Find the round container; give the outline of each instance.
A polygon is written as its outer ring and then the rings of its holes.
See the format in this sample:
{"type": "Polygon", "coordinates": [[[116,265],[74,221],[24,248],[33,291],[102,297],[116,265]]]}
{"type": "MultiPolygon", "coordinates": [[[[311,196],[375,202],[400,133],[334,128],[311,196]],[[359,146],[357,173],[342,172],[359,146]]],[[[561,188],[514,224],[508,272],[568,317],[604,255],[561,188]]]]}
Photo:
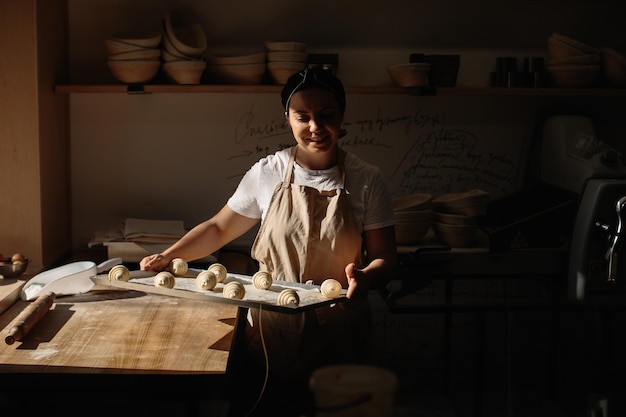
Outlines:
{"type": "Polygon", "coordinates": [[[0,266],[0,279],[7,279],[16,278],[23,274],[26,270],[30,261],[27,258],[24,262],[20,263],[7,263],[0,266]]]}
{"type": "Polygon", "coordinates": [[[381,417],[392,416],[395,392],[398,384],[397,377],[391,372],[382,368],[364,365],[334,365],[321,368],[315,371],[310,378],[310,388],[314,394],[316,412],[315,417],[381,417]]]}
{"type": "Polygon", "coordinates": [[[392,202],[394,211],[411,211],[431,209],[433,199],[431,194],[427,193],[414,193],[410,194],[393,198],[392,202]]]}
{"type": "Polygon", "coordinates": [[[392,64],[387,66],[388,72],[392,82],[398,86],[403,87],[424,87],[428,85],[428,76],[431,64],[427,63],[402,63],[398,64],[392,64]]]}
{"type": "Polygon", "coordinates": [[[153,79],[157,74],[161,64],[159,60],[128,60],[122,61],[108,60],[108,67],[113,77],[122,82],[127,83],[146,83],[153,79]]]}
{"type": "Polygon", "coordinates": [[[395,236],[397,245],[417,245],[422,241],[430,228],[432,222],[430,221],[416,222],[398,222],[395,226],[395,236]]]}
{"type": "Polygon", "coordinates": [[[273,62],[267,62],[267,68],[270,75],[275,84],[284,85],[288,81],[289,77],[298,72],[304,69],[305,64],[301,62],[284,62],[277,61],[273,62]]]}
{"type": "Polygon", "coordinates": [[[449,224],[437,222],[433,222],[432,227],[437,238],[447,245],[452,248],[462,248],[471,246],[473,243],[478,229],[476,225],[460,224],[462,225],[453,224],[449,224]]]}
{"type": "Polygon", "coordinates": [[[594,85],[599,80],[599,76],[601,73],[601,69],[600,65],[549,65],[548,69],[551,78],[558,87],[568,87],[572,88],[579,87],[588,87],[594,85]]]}
{"type": "Polygon", "coordinates": [[[162,33],[157,31],[151,31],[149,32],[133,32],[119,33],[109,36],[108,39],[118,42],[126,43],[132,45],[144,48],[155,48],[159,46],[161,42],[162,38],[162,33]]]}
{"type": "Polygon", "coordinates": [[[179,61],[171,61],[163,63],[163,69],[169,79],[175,83],[188,85],[193,84],[199,84],[200,82],[206,66],[206,62],[199,60],[181,60],[179,61]]]}
{"type": "Polygon", "coordinates": [[[302,53],[306,52],[307,44],[302,42],[286,41],[265,41],[265,45],[266,51],[271,52],[275,52],[279,51],[284,52],[298,52],[302,53]]]}
{"type": "Polygon", "coordinates": [[[607,79],[613,86],[622,88],[626,87],[626,56],[611,48],[604,47],[602,50],[602,66],[604,74],[607,79]]]}

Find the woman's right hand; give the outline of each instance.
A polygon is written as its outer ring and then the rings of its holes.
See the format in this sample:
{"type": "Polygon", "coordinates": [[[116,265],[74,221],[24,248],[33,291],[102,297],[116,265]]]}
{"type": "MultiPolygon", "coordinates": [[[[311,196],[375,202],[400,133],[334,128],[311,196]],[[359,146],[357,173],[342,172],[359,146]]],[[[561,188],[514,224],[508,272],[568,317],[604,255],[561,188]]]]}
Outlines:
{"type": "Polygon", "coordinates": [[[140,270],[153,270],[160,271],[165,269],[168,267],[170,260],[169,258],[161,254],[155,254],[144,257],[140,262],[140,270]]]}

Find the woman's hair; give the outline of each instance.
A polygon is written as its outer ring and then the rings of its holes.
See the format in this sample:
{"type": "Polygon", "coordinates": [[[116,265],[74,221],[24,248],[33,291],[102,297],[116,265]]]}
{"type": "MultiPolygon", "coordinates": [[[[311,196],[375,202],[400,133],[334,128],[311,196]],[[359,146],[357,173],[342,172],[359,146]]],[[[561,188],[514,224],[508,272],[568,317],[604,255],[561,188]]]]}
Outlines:
{"type": "Polygon", "coordinates": [[[331,71],[318,68],[305,68],[305,69],[290,76],[283,88],[281,93],[281,97],[284,110],[287,112],[291,97],[298,91],[315,88],[329,91],[333,93],[339,105],[342,115],[345,111],[346,104],[345,91],[342,83],[331,71]]]}

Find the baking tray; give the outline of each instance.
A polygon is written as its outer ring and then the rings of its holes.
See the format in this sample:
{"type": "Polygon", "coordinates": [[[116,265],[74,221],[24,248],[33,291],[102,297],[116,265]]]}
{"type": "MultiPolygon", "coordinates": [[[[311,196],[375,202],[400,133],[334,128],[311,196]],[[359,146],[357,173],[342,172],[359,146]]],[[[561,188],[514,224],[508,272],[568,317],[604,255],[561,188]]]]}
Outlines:
{"type": "Polygon", "coordinates": [[[125,281],[108,280],[108,274],[102,274],[91,277],[92,281],[96,284],[103,287],[110,287],[205,301],[225,303],[245,307],[257,308],[286,313],[296,313],[341,302],[347,299],[345,295],[347,290],[343,288],[339,297],[330,300],[321,294],[320,286],[275,280],[270,288],[266,290],[256,288],[252,283],[252,277],[248,275],[229,273],[223,283],[218,283],[213,290],[203,290],[198,288],[195,281],[197,276],[202,270],[190,267],[184,277],[176,277],[176,282],[174,288],[158,287],[154,286],[155,271],[130,271],[131,280],[125,281]],[[245,294],[243,299],[224,298],[222,293],[225,284],[232,281],[239,281],[244,285],[245,294]],[[282,306],[277,304],[277,299],[280,292],[288,288],[296,290],[300,299],[299,306],[282,306]]]}

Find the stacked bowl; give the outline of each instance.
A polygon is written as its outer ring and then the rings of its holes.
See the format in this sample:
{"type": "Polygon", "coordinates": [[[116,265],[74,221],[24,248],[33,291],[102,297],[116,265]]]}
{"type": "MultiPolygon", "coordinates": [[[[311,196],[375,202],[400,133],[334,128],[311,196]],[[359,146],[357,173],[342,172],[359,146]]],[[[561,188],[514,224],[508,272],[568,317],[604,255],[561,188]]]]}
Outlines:
{"type": "Polygon", "coordinates": [[[304,69],[307,65],[307,59],[306,44],[301,42],[285,41],[266,41],[265,46],[267,54],[267,68],[270,75],[275,84],[284,85],[290,76],[304,69]]]}
{"type": "Polygon", "coordinates": [[[214,55],[207,58],[208,62],[207,71],[210,75],[212,80],[217,83],[228,84],[254,85],[261,84],[266,72],[266,56],[265,52],[240,55],[214,55]]]}
{"type": "Polygon", "coordinates": [[[490,196],[489,193],[479,189],[473,189],[469,191],[458,193],[449,193],[433,199],[432,203],[433,211],[433,230],[438,239],[450,247],[468,247],[473,244],[478,228],[477,218],[486,214],[490,196]]]}
{"type": "Polygon", "coordinates": [[[558,33],[553,33],[548,39],[547,45],[548,53],[548,70],[552,79],[557,86],[564,87],[588,87],[593,86],[599,81],[599,77],[601,73],[601,51],[580,41],[558,33]]]}
{"type": "Polygon", "coordinates": [[[159,46],[162,40],[162,36],[160,32],[148,32],[146,33],[122,33],[109,36],[105,39],[105,45],[108,57],[107,65],[113,76],[117,80],[129,84],[150,82],[156,75],[160,67],[160,62],[161,50],[159,46]]]}
{"type": "Polygon", "coordinates": [[[395,224],[396,243],[399,245],[415,245],[421,242],[431,226],[433,213],[432,206],[432,198],[431,194],[425,193],[415,193],[399,197],[393,198],[393,205],[395,224]]]}
{"type": "Polygon", "coordinates": [[[207,64],[202,57],[207,48],[207,41],[206,36],[201,24],[191,19],[182,12],[171,12],[166,15],[163,22],[163,49],[162,54],[163,62],[163,68],[168,78],[173,82],[179,84],[199,84],[207,64]]]}
{"type": "Polygon", "coordinates": [[[425,87],[429,85],[429,72],[432,64],[425,62],[411,62],[409,63],[405,63],[391,64],[387,66],[388,73],[392,82],[399,87],[425,87]]]}
{"type": "Polygon", "coordinates": [[[620,88],[626,88],[626,57],[622,54],[614,49],[606,47],[601,47],[603,75],[604,73],[605,78],[612,86],[620,88]]]}

